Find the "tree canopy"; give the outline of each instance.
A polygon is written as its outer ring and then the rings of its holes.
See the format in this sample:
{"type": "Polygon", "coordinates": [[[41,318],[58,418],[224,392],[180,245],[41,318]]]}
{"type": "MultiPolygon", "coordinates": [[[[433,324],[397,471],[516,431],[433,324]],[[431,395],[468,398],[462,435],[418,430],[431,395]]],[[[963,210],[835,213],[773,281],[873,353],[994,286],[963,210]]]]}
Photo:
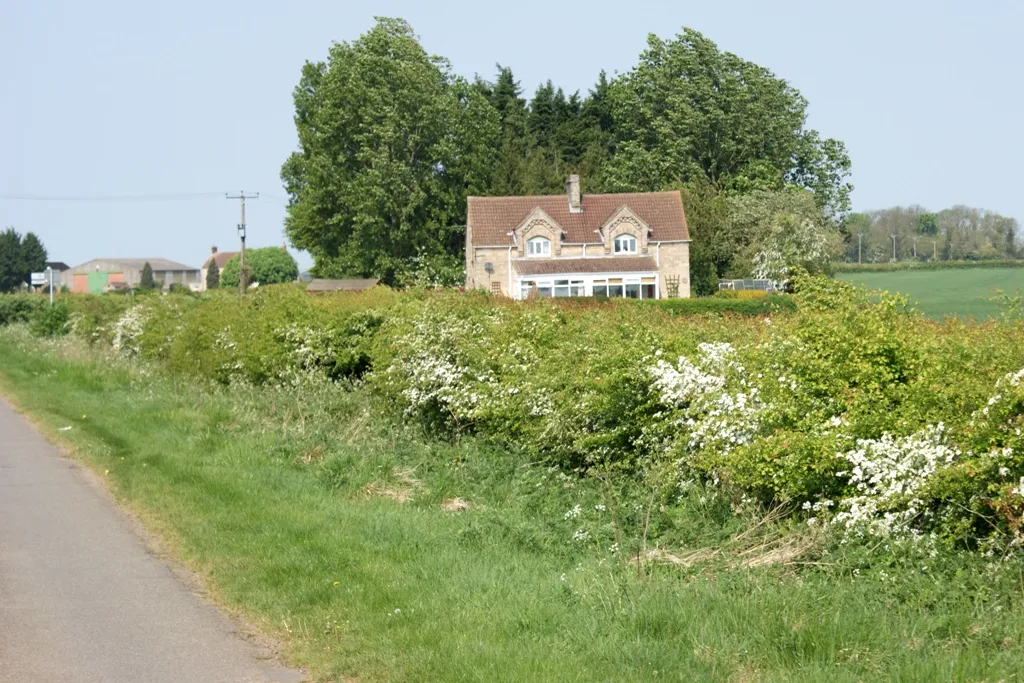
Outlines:
{"type": "Polygon", "coordinates": [[[458,253],[463,241],[467,194],[486,193],[498,158],[500,127],[498,113],[480,92],[463,79],[453,76],[445,59],[428,55],[417,41],[410,26],[400,19],[383,19],[355,42],[334,44],[326,62],[306,64],[294,95],[300,149],[285,164],[281,174],[291,199],[285,227],[292,244],[313,254],[317,276],[345,275],[378,276],[393,283],[407,260],[419,256],[451,256],[458,253]]]}
{"type": "MultiPolygon", "coordinates": [[[[651,35],[635,67],[611,79],[602,71],[588,94],[568,93],[550,81],[543,82],[528,100],[510,67],[498,64],[494,82],[478,77],[471,83],[453,74],[446,59],[428,55],[406,21],[384,18],[355,41],[333,45],[325,62],[306,63],[293,96],[299,148],[283,165],[281,177],[291,198],[285,228],[294,246],[310,251],[316,261],[312,272],[319,276],[378,276],[393,284],[423,279],[418,270],[449,274],[458,281],[464,247],[466,196],[562,193],[568,173],[579,173],[585,192],[646,191],[687,187],[710,200],[760,191],[805,190],[827,224],[837,228],[850,208],[850,161],[844,144],[805,127],[807,102],[794,87],[765,68],[719,49],[711,40],[688,27],[670,40],[651,35]]],[[[689,221],[697,249],[714,249],[709,235],[719,236],[718,209],[713,209],[706,227],[700,218],[689,221]]],[[[709,268],[708,282],[727,267],[719,253],[695,254],[709,268]]]]}
{"type": "Polygon", "coordinates": [[[46,267],[47,253],[42,243],[34,233],[30,232],[22,236],[13,228],[9,227],[0,233],[0,292],[10,291],[14,290],[30,281],[31,273],[43,271],[46,267]]]}
{"type": "MultiPolygon", "coordinates": [[[[263,285],[275,284],[295,281],[298,277],[298,267],[296,261],[287,251],[280,247],[267,247],[246,250],[246,267],[248,274],[248,282],[263,285]]],[[[240,259],[237,254],[229,260],[220,274],[219,283],[221,288],[239,288],[240,259]]]]}

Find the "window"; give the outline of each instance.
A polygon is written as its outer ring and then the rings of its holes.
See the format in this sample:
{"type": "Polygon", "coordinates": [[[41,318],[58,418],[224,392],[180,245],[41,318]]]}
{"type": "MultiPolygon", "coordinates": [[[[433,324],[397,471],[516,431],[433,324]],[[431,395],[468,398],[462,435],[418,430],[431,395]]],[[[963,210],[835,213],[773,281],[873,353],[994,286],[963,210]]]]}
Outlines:
{"type": "Polygon", "coordinates": [[[637,253],[637,240],[634,236],[626,234],[618,235],[614,240],[614,253],[631,254],[637,253]]]}
{"type": "Polygon", "coordinates": [[[585,296],[585,291],[583,280],[554,280],[554,297],[570,297],[585,296]]]}
{"type": "Polygon", "coordinates": [[[527,256],[549,256],[551,251],[551,245],[550,240],[544,237],[538,236],[532,238],[527,241],[527,256]]]}
{"type": "Polygon", "coordinates": [[[497,295],[502,295],[502,290],[501,283],[496,281],[491,281],[491,290],[492,294],[497,295]]]}

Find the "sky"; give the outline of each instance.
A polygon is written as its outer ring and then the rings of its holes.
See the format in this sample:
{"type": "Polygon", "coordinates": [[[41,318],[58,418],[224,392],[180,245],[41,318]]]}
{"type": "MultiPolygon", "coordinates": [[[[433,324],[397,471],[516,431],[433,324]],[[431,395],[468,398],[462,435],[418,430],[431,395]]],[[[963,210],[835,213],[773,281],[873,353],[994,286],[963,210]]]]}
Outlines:
{"type": "MultiPolygon", "coordinates": [[[[957,204],[979,206],[1024,220],[1021,180],[1024,47],[1024,3],[903,0],[850,2],[750,1],[511,2],[382,0],[375,2],[309,0],[299,3],[178,0],[174,3],[101,0],[5,0],[0,3],[0,225],[39,235],[53,259],[74,265],[98,257],[164,257],[199,267],[215,244],[222,250],[237,250],[238,201],[225,199],[224,193],[261,193],[247,204],[248,247],[282,245],[286,197],[278,177],[281,164],[296,147],[291,95],[304,61],[323,61],[332,42],[352,41],[373,25],[375,15],[408,19],[428,52],[448,57],[457,75],[493,77],[496,62],[510,67],[528,94],[548,78],[569,92],[591,88],[602,68],[611,75],[634,66],[650,32],[668,38],[687,26],[702,32],[724,49],[770,69],[809,99],[808,126],[848,144],[856,211],[918,203],[934,211],[957,204]]],[[[298,253],[301,267],[312,264],[308,255],[298,253]]]]}

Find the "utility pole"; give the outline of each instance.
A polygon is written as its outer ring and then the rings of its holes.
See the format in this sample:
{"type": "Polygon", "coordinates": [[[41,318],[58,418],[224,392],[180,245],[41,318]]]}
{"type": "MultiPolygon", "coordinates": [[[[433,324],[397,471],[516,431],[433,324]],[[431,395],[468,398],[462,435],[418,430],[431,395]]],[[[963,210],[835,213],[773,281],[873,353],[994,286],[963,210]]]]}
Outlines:
{"type": "Polygon", "coordinates": [[[896,250],[896,239],[897,235],[895,234],[890,234],[891,239],[892,237],[893,243],[893,259],[894,263],[897,259],[896,250]]]}
{"type": "Polygon", "coordinates": [[[862,260],[862,234],[858,232],[858,264],[860,264],[862,260]]]}
{"type": "Polygon", "coordinates": [[[245,294],[248,285],[246,276],[245,265],[245,246],[246,232],[245,203],[246,199],[259,199],[259,193],[248,195],[243,190],[237,195],[226,195],[227,199],[240,199],[241,221],[237,226],[241,243],[239,277],[239,282],[240,294],[245,294]]]}
{"type": "Polygon", "coordinates": [[[936,244],[937,246],[937,241],[933,240],[933,261],[938,259],[937,258],[937,249],[936,244]]]}
{"type": "Polygon", "coordinates": [[[918,238],[916,235],[913,239],[913,251],[914,259],[916,260],[918,255],[917,254],[916,246],[917,244],[918,238]]]}

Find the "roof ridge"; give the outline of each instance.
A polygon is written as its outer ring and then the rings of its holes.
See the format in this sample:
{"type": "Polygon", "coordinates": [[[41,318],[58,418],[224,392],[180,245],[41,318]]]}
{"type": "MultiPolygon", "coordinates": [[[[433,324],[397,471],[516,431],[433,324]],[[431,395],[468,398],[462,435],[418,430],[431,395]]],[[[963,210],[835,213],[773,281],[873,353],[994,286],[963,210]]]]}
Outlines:
{"type": "MultiPolygon", "coordinates": [[[[545,195],[471,195],[467,197],[468,200],[479,199],[495,200],[502,199],[514,199],[529,200],[559,198],[567,198],[566,194],[549,194],[545,195]]],[[[593,197],[602,197],[631,196],[644,195],[648,196],[655,195],[663,195],[676,194],[681,195],[681,190],[675,190],[642,191],[626,192],[602,193],[582,193],[582,198],[593,197]]]]}

